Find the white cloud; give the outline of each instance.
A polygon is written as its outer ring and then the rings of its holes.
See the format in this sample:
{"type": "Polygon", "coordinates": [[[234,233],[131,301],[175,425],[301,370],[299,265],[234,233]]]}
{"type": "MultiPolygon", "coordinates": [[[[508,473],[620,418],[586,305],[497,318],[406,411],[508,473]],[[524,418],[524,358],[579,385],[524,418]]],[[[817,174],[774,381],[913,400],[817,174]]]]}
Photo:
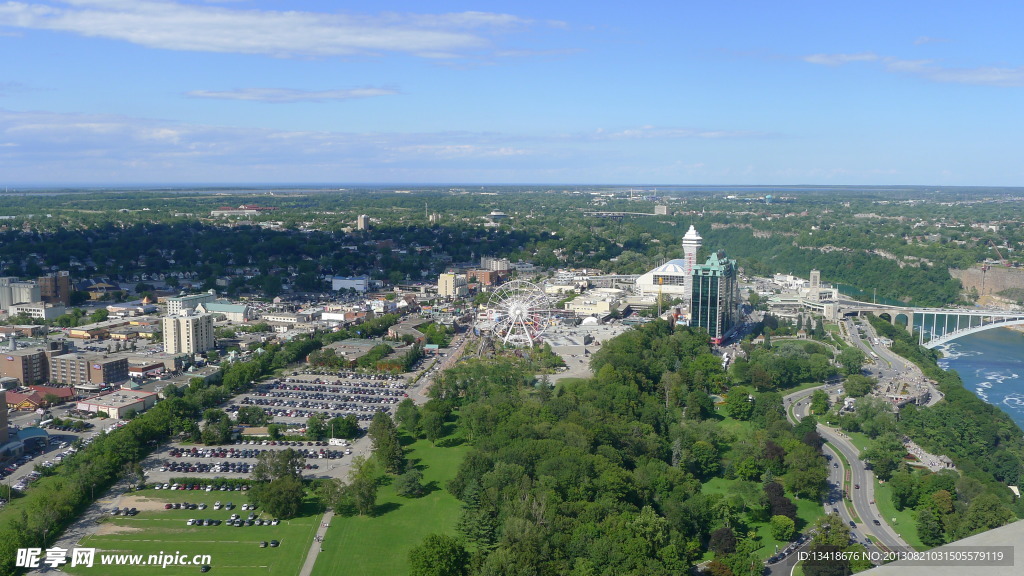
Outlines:
{"type": "Polygon", "coordinates": [[[860,54],[818,54],[802,57],[803,61],[814,64],[833,66],[837,66],[852,62],[878,62],[887,72],[909,75],[935,82],[1009,87],[1024,86],[1024,67],[1013,68],[986,66],[967,68],[946,67],[932,60],[907,60],[867,53],[860,54]]]}
{"type": "Polygon", "coordinates": [[[755,138],[767,136],[767,134],[753,131],[718,130],[704,130],[680,128],[662,128],[648,125],[635,128],[624,129],[617,132],[608,132],[603,129],[599,129],[589,136],[593,139],[608,140],[670,139],[713,139],[736,138],[755,138]]]}
{"type": "Polygon", "coordinates": [[[886,67],[891,72],[908,74],[935,82],[1007,87],[1024,86],[1024,67],[1012,68],[991,67],[987,66],[972,68],[962,68],[944,67],[927,60],[912,61],[906,60],[892,60],[887,62],[886,67]]]}
{"type": "Polygon", "coordinates": [[[365,98],[400,94],[396,89],[366,87],[362,88],[314,91],[308,90],[270,88],[249,88],[224,91],[196,90],[185,93],[188,97],[279,103],[308,102],[319,102],[365,98]]]}
{"type": "Polygon", "coordinates": [[[948,39],[932,37],[922,36],[915,39],[914,44],[917,45],[921,45],[935,43],[942,43],[949,42],[948,39]]]}
{"type": "MultiPolygon", "coordinates": [[[[668,148],[660,138],[689,139],[696,144],[702,138],[756,138],[764,135],[753,132],[662,128],[647,126],[629,130],[616,129],[575,134],[471,132],[460,131],[408,133],[386,132],[297,131],[186,124],[137,117],[0,110],[0,171],[8,182],[58,183],[177,182],[302,182],[335,180],[348,182],[417,181],[528,181],[562,174],[561,180],[606,178],[616,182],[639,174],[650,175],[651,165],[663,167],[670,162],[656,156],[668,148]]],[[[691,161],[684,169],[706,171],[691,161]]]]}
{"type": "Polygon", "coordinates": [[[831,66],[837,66],[848,63],[853,62],[874,61],[880,59],[875,53],[860,53],[858,54],[816,54],[803,57],[804,61],[810,63],[831,66]]]}
{"type": "Polygon", "coordinates": [[[491,51],[490,40],[479,30],[498,31],[534,24],[515,15],[479,12],[436,14],[412,14],[384,13],[378,15],[289,11],[273,11],[181,3],[165,0],[52,0],[48,3],[11,1],[0,5],[0,26],[19,29],[39,29],[120,40],[152,48],[175,50],[268,55],[278,57],[325,57],[398,52],[433,58],[463,56],[491,51]]]}

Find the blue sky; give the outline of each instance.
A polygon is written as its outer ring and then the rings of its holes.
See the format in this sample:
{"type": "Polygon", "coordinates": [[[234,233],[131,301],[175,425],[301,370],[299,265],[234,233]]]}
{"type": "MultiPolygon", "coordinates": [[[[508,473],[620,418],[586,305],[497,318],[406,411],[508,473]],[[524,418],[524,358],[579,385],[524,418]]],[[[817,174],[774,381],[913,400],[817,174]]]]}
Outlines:
{"type": "Polygon", "coordinates": [[[1024,113],[1024,58],[1019,31],[1024,8],[1017,2],[688,2],[322,2],[299,0],[20,0],[0,3],[0,185],[179,183],[471,183],[1024,185],[1024,163],[1019,159],[1024,113]]]}

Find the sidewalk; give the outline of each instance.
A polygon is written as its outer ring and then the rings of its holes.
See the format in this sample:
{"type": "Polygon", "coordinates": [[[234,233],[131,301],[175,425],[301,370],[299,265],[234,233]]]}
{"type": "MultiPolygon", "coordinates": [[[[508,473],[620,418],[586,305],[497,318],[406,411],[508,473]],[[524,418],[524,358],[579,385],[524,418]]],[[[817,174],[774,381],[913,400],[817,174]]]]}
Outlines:
{"type": "Polygon", "coordinates": [[[333,516],[333,510],[328,510],[323,516],[315,537],[307,554],[307,558],[298,576],[309,576],[311,575],[318,556],[322,547],[322,543],[333,516]]]}

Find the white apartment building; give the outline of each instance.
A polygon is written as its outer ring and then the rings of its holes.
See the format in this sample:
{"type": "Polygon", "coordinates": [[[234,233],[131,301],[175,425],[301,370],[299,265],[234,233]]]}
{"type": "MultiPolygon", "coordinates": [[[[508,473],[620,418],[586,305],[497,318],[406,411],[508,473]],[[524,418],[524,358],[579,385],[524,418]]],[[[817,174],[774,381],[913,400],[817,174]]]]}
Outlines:
{"type": "Polygon", "coordinates": [[[439,275],[438,286],[438,295],[441,297],[463,297],[468,295],[467,279],[465,274],[444,273],[439,275]]]}
{"type": "Polygon", "coordinates": [[[181,315],[163,317],[162,321],[164,350],[167,354],[192,354],[204,352],[215,347],[213,316],[209,314],[186,313],[181,315]]]}

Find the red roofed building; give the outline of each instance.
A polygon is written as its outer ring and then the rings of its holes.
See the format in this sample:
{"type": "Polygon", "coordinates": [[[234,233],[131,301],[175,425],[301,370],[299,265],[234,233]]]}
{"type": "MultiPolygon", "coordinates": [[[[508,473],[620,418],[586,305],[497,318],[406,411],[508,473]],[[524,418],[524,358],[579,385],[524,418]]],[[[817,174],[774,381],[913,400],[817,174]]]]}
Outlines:
{"type": "Polygon", "coordinates": [[[59,403],[71,400],[75,398],[75,391],[70,387],[45,386],[41,385],[36,385],[28,387],[32,390],[39,393],[42,398],[45,398],[49,393],[60,399],[59,403]]]}
{"type": "Polygon", "coordinates": [[[12,391],[6,391],[6,400],[8,409],[25,410],[35,410],[43,405],[42,395],[35,391],[29,393],[25,393],[12,391]]]}

